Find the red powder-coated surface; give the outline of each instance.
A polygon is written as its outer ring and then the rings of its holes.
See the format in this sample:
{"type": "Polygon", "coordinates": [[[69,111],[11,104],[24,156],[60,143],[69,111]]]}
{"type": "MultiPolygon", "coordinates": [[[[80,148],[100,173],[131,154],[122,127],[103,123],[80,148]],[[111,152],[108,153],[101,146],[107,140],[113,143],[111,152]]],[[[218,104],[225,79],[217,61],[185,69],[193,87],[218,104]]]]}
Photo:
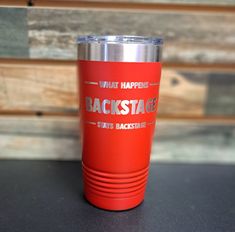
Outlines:
{"type": "Polygon", "coordinates": [[[143,201],[147,179],[152,140],[154,132],[157,109],[159,90],[159,85],[161,73],[161,63],[144,63],[112,62],[90,61],[78,61],[79,71],[79,81],[81,120],[80,124],[81,130],[82,152],[84,191],[86,199],[96,206],[104,209],[113,210],[123,210],[135,207],[143,201]],[[126,104],[126,109],[119,103],[117,111],[112,111],[111,106],[111,100],[126,100],[127,102],[131,100],[144,100],[144,112],[132,111],[131,104],[126,104]],[[148,82],[148,87],[144,88],[130,88],[124,89],[120,87],[122,82],[148,82]],[[144,128],[126,129],[117,129],[117,124],[130,124],[133,123],[144,123],[144,128]],[[100,81],[116,82],[116,88],[101,88],[100,81]],[[156,102],[154,111],[148,112],[149,106],[152,102],[148,100],[156,97],[156,102]],[[103,122],[112,124],[111,128],[99,128],[99,122],[103,122]],[[101,110],[94,106],[94,98],[100,101],[101,110]],[[92,99],[92,103],[88,108],[86,98],[92,99]],[[101,105],[104,99],[108,100],[108,104],[101,105]],[[105,114],[102,107],[106,109],[105,114]],[[129,112],[126,111],[129,106],[129,112]]]}

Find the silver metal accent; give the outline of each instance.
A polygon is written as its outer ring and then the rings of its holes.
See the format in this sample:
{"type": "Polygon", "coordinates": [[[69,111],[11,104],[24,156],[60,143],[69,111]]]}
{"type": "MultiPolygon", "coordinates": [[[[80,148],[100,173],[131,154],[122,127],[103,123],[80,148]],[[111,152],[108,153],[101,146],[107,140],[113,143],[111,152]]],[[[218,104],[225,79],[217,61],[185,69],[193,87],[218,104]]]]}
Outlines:
{"type": "Polygon", "coordinates": [[[129,62],[159,62],[161,58],[161,53],[163,41],[161,38],[150,37],[138,36],[118,36],[87,36],[79,37],[77,41],[78,45],[78,59],[81,60],[104,61],[129,62]]]}
{"type": "Polygon", "coordinates": [[[96,125],[96,122],[88,121],[86,121],[87,124],[96,125]]]}
{"type": "Polygon", "coordinates": [[[98,85],[98,82],[86,81],[84,81],[85,84],[98,85]]]}

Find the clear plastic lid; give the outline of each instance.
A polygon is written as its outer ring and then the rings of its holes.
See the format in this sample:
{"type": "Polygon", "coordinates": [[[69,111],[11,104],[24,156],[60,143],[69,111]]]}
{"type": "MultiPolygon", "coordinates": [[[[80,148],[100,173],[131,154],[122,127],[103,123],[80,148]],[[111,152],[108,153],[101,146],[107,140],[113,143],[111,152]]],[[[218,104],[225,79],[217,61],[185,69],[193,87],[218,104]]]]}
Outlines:
{"type": "Polygon", "coordinates": [[[124,44],[143,44],[162,45],[163,43],[163,39],[159,37],[152,37],[142,36],[124,35],[109,35],[103,36],[90,35],[86,36],[81,36],[77,38],[77,42],[78,44],[85,43],[105,43],[124,44]]]}

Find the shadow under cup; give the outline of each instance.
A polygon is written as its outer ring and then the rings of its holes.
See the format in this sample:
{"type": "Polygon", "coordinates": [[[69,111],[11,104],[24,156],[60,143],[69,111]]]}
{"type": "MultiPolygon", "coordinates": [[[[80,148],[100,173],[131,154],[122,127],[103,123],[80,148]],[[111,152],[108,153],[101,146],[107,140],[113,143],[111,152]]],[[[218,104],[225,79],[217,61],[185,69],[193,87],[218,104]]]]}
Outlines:
{"type": "Polygon", "coordinates": [[[148,176],[149,162],[157,112],[158,100],[161,72],[161,63],[160,63],[162,44],[162,39],[158,38],[135,36],[85,36],[78,38],[78,72],[81,118],[80,125],[81,133],[84,194],[88,201],[99,208],[110,210],[125,210],[135,207],[143,201],[148,176]]]}

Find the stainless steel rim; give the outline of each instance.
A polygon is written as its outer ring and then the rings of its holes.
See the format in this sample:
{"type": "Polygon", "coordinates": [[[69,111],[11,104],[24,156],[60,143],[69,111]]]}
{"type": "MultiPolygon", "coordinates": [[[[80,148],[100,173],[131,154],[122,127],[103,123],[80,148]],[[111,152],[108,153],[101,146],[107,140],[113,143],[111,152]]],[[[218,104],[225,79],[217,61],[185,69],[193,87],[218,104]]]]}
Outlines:
{"type": "Polygon", "coordinates": [[[78,45],[78,60],[103,61],[129,62],[159,62],[161,58],[162,43],[163,43],[162,39],[154,37],[134,36],[119,36],[87,36],[79,37],[77,41],[78,45]]]}

